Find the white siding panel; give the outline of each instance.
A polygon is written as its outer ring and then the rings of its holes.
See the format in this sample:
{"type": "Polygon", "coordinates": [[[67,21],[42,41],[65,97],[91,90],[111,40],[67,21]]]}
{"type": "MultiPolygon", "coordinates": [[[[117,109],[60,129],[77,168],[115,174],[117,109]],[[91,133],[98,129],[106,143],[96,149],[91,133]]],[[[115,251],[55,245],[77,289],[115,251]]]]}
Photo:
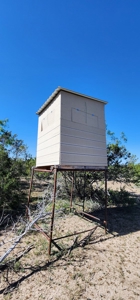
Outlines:
{"type": "Polygon", "coordinates": [[[40,157],[46,155],[52,154],[58,152],[59,152],[59,143],[58,143],[56,144],[55,144],[51,146],[42,148],[39,150],[38,151],[38,157],[40,157]]]}
{"type": "Polygon", "coordinates": [[[62,92],[61,101],[61,164],[69,165],[102,166],[107,166],[107,161],[106,138],[105,127],[104,108],[104,104],[90,99],[84,98],[78,96],[74,96],[69,93],[62,92]]]}
{"type": "Polygon", "coordinates": [[[96,140],[104,142],[106,141],[105,134],[99,134],[93,131],[92,132],[86,131],[80,129],[67,127],[61,127],[61,134],[63,135],[67,135],[73,137],[80,138],[84,138],[92,140],[96,140]]]}
{"type": "Polygon", "coordinates": [[[39,166],[55,164],[59,164],[60,150],[60,130],[61,110],[61,95],[58,95],[50,104],[39,117],[38,127],[38,131],[37,152],[37,160],[36,165],[39,166]]]}
{"type": "Polygon", "coordinates": [[[68,120],[62,119],[61,120],[61,129],[62,131],[64,127],[74,129],[80,130],[85,132],[90,133],[90,132],[93,133],[104,135],[105,135],[105,127],[103,128],[98,128],[94,127],[93,129],[93,127],[82,124],[72,122],[68,120]]]}
{"type": "Polygon", "coordinates": [[[66,153],[62,153],[62,164],[70,165],[74,165],[91,166],[106,166],[107,164],[107,160],[105,155],[105,157],[97,156],[77,155],[79,154],[75,155],[66,153]]]}
{"type": "MultiPolygon", "coordinates": [[[[104,128],[105,126],[104,109],[104,105],[103,103],[88,99],[89,98],[84,98],[79,96],[75,96],[69,93],[63,92],[62,93],[62,97],[61,95],[62,101],[61,99],[62,103],[61,118],[64,119],[71,121],[72,121],[72,114],[75,113],[74,121],[78,123],[80,123],[84,122],[88,125],[95,127],[97,126],[95,119],[94,121],[95,118],[99,119],[98,123],[101,119],[104,124],[104,128]],[[90,118],[89,123],[87,122],[88,118],[90,118]],[[77,120],[76,118],[77,115],[77,120]],[[93,120],[92,122],[90,121],[93,120]],[[85,120],[86,118],[86,122],[85,120]]],[[[102,124],[100,124],[100,122],[98,125],[100,129],[102,124]]]]}
{"type": "MultiPolygon", "coordinates": [[[[76,145],[80,147],[83,146],[101,148],[105,149],[106,148],[106,144],[105,141],[101,142],[103,141],[94,140],[86,139],[85,137],[83,138],[73,137],[66,135],[61,135],[61,148],[63,144],[67,144],[76,145]]],[[[61,151],[63,151],[62,148],[61,151]]]]}
{"type": "Polygon", "coordinates": [[[98,128],[99,127],[99,123],[98,116],[90,114],[87,114],[87,125],[91,127],[95,127],[98,128]]]}
{"type": "Polygon", "coordinates": [[[74,122],[82,124],[85,124],[86,126],[87,120],[87,114],[84,113],[86,112],[81,111],[78,109],[72,108],[71,113],[71,121],[74,122]]]}
{"type": "Polygon", "coordinates": [[[52,132],[55,134],[49,134],[41,137],[38,142],[38,150],[40,150],[42,148],[46,147],[46,148],[50,146],[60,142],[60,134],[55,132],[52,132]]]}
{"type": "Polygon", "coordinates": [[[61,91],[39,116],[38,129],[37,156],[37,166],[63,165],[92,166],[107,166],[106,140],[104,110],[104,104],[100,102],[88,99],[88,98],[75,95],[67,92],[61,91]]]}
{"type": "Polygon", "coordinates": [[[54,154],[46,155],[41,157],[37,157],[37,160],[36,165],[39,166],[46,166],[55,165],[59,164],[59,153],[52,153],[54,154]]]}
{"type": "Polygon", "coordinates": [[[85,155],[89,155],[87,156],[93,155],[102,156],[106,156],[106,149],[102,149],[101,147],[101,149],[97,148],[84,146],[83,148],[83,146],[81,147],[73,145],[67,144],[63,144],[65,145],[61,145],[63,150],[62,152],[66,153],[70,153],[76,155],[81,155],[79,154],[85,155]]]}

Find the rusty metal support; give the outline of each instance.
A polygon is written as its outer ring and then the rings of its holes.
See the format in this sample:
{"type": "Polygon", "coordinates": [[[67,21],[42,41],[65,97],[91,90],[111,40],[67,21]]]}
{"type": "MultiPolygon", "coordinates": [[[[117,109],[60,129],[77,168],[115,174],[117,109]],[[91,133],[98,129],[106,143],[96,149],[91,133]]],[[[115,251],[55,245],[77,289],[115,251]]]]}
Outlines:
{"type": "Polygon", "coordinates": [[[82,214],[96,220],[100,222],[101,220],[98,218],[94,216],[92,216],[92,215],[85,212],[80,212],[76,211],[75,213],[81,215],[82,214]]]}
{"type": "Polygon", "coordinates": [[[73,172],[72,182],[71,191],[70,204],[70,212],[72,210],[73,202],[72,203],[73,197],[73,192],[74,178],[74,170],[73,172]]]}
{"type": "MultiPolygon", "coordinates": [[[[48,241],[50,241],[50,239],[49,235],[45,233],[41,227],[36,224],[34,224],[34,227],[41,232],[48,241]]],[[[62,250],[60,246],[56,244],[54,240],[52,240],[52,242],[56,248],[60,251],[62,250]]]]}
{"type": "Polygon", "coordinates": [[[34,171],[39,172],[47,172],[52,173],[52,170],[44,169],[39,168],[35,168],[34,171]]]}
{"type": "Polygon", "coordinates": [[[84,171],[84,193],[83,206],[83,213],[85,208],[85,203],[86,189],[86,171],[84,171]]]}
{"type": "Polygon", "coordinates": [[[29,207],[29,204],[31,195],[31,191],[33,182],[34,171],[34,167],[32,167],[31,178],[29,191],[28,200],[27,206],[29,207]]]}
{"type": "Polygon", "coordinates": [[[51,222],[50,235],[49,246],[48,253],[50,256],[51,252],[51,245],[52,241],[53,229],[54,220],[55,206],[56,191],[57,183],[57,168],[55,168],[54,171],[54,184],[53,199],[52,214],[51,218],[51,222]]]}
{"type": "Polygon", "coordinates": [[[34,226],[37,230],[43,234],[45,238],[49,241],[50,239],[49,235],[44,232],[42,228],[35,223],[34,226]]]}
{"type": "Polygon", "coordinates": [[[53,239],[53,241],[55,241],[69,237],[76,235],[77,235],[91,231],[94,229],[95,229],[99,226],[96,226],[90,229],[78,232],[72,233],[74,234],[70,234],[57,238],[53,239]]]}
{"type": "Polygon", "coordinates": [[[107,235],[107,199],[108,201],[107,196],[107,168],[105,171],[105,219],[104,223],[105,227],[105,232],[107,235]]]}
{"type": "Polygon", "coordinates": [[[28,198],[27,206],[26,213],[26,217],[28,218],[29,217],[28,212],[29,205],[31,196],[31,193],[33,181],[34,171],[34,167],[32,167],[31,176],[30,184],[28,198]]]}
{"type": "Polygon", "coordinates": [[[36,224],[34,224],[35,228],[39,230],[45,237],[49,242],[48,254],[50,255],[51,253],[51,245],[54,244],[57,248],[57,249],[61,251],[62,250],[60,246],[56,244],[55,240],[56,241],[60,239],[78,234],[90,231],[93,229],[83,231],[81,232],[74,232],[74,234],[72,234],[53,239],[53,228],[54,224],[55,208],[56,193],[57,185],[57,172],[61,170],[61,172],[70,170],[73,171],[72,184],[71,189],[70,206],[70,210],[72,209],[73,203],[73,195],[74,179],[74,175],[75,171],[84,171],[84,191],[83,208],[83,212],[79,212],[80,215],[86,216],[96,220],[96,221],[101,222],[101,220],[100,219],[85,212],[84,211],[84,204],[86,192],[86,171],[102,171],[104,172],[105,180],[105,216],[104,223],[105,233],[107,233],[107,182],[107,168],[102,169],[96,168],[86,167],[88,168],[83,167],[83,168],[76,167],[60,166],[52,166],[52,167],[48,169],[45,167],[34,167],[32,168],[30,185],[28,199],[26,214],[28,218],[28,209],[30,201],[31,195],[31,191],[33,183],[33,179],[34,173],[35,171],[40,172],[54,172],[54,184],[53,195],[52,208],[51,221],[50,230],[50,234],[45,233],[41,227],[36,224]]]}
{"type": "MultiPolygon", "coordinates": [[[[30,184],[28,198],[27,205],[27,209],[28,207],[29,209],[29,205],[31,196],[31,192],[33,183],[33,179],[34,173],[35,171],[40,172],[53,172],[50,170],[44,169],[33,167],[32,166],[31,177],[30,184]]],[[[26,211],[26,215],[28,218],[28,209],[26,211]]]]}

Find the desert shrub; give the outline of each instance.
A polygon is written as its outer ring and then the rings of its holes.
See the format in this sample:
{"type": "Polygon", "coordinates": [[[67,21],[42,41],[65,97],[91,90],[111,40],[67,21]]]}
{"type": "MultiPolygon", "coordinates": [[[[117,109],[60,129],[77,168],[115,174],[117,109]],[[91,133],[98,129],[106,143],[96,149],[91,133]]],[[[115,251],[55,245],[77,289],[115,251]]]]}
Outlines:
{"type": "Polygon", "coordinates": [[[27,148],[23,141],[19,139],[18,138],[16,134],[12,134],[12,132],[8,130],[7,121],[7,120],[3,121],[0,121],[0,208],[1,210],[4,206],[6,210],[7,209],[17,209],[25,198],[25,195],[22,190],[21,182],[20,178],[27,175],[26,165],[25,163],[28,158],[27,148]]]}
{"type": "Polygon", "coordinates": [[[116,190],[109,190],[108,197],[108,204],[112,204],[117,206],[121,206],[134,205],[134,204],[136,201],[135,197],[132,195],[127,191],[123,188],[121,188],[120,191],[116,190]]]}

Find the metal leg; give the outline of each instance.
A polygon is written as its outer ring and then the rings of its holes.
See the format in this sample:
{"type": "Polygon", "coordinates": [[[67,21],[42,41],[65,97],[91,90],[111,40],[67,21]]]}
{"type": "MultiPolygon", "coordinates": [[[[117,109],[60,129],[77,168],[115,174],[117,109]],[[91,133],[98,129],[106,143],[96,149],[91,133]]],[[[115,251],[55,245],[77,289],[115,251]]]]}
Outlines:
{"type": "Polygon", "coordinates": [[[51,252],[51,245],[52,241],[53,229],[54,220],[55,206],[56,191],[57,183],[57,169],[55,169],[54,172],[54,185],[53,200],[52,212],[51,221],[50,235],[49,246],[48,253],[50,256],[51,252]]]}
{"type": "Polygon", "coordinates": [[[83,213],[84,211],[85,206],[85,202],[86,190],[85,192],[86,186],[86,171],[84,171],[84,193],[83,206],[83,213]]]}
{"type": "Polygon", "coordinates": [[[26,217],[28,217],[28,210],[31,196],[31,192],[33,181],[34,172],[34,168],[32,168],[31,177],[30,185],[28,198],[27,207],[26,213],[26,217]]]}
{"type": "Polygon", "coordinates": [[[72,204],[73,196],[73,192],[74,178],[74,171],[73,173],[72,182],[71,191],[70,204],[70,210],[71,212],[72,208],[73,202],[72,204]]]}
{"type": "Polygon", "coordinates": [[[105,233],[107,233],[107,170],[105,170],[105,233]]]}

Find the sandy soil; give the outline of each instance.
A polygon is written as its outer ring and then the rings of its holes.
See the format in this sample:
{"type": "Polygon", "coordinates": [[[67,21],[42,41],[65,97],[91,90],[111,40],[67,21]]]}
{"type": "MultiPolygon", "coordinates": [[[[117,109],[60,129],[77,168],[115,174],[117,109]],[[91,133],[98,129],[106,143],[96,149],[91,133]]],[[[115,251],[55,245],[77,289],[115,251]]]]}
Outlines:
{"type": "MultiPolygon", "coordinates": [[[[35,247],[22,258],[15,268],[1,273],[0,288],[0,299],[25,300],[23,299],[72,300],[90,300],[95,299],[120,300],[124,299],[131,300],[140,300],[140,205],[132,207],[123,209],[113,207],[108,209],[108,232],[106,236],[104,230],[99,224],[72,214],[66,215],[62,218],[56,220],[55,224],[54,237],[64,236],[66,234],[70,234],[76,231],[81,231],[94,228],[94,231],[90,237],[88,231],[77,236],[77,241],[75,236],[69,237],[57,241],[60,247],[65,250],[60,252],[53,245],[51,258],[47,255],[48,243],[41,234],[34,233],[29,235],[21,241],[20,246],[23,249],[32,243],[35,247]]],[[[95,216],[103,218],[104,211],[97,212],[95,216]]],[[[133,193],[140,195],[140,189],[133,188],[133,193]]]]}
{"type": "Polygon", "coordinates": [[[122,183],[110,181],[109,180],[107,184],[108,188],[108,189],[119,190],[122,188],[123,188],[129,192],[134,194],[138,196],[139,198],[140,196],[140,187],[138,187],[131,183],[132,184],[126,184],[122,182],[122,183]]]}

